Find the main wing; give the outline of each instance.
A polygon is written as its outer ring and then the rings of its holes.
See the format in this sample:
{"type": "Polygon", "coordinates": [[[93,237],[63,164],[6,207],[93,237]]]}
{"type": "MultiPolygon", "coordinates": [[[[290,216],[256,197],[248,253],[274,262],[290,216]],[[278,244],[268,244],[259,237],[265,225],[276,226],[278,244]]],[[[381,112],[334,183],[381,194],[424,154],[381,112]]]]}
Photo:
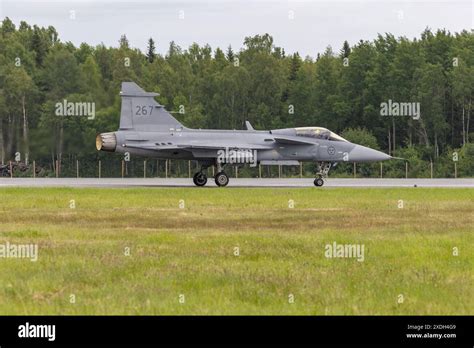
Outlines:
{"type": "Polygon", "coordinates": [[[218,158],[218,151],[227,149],[230,150],[267,150],[273,148],[269,146],[245,143],[235,143],[231,144],[227,143],[218,143],[214,142],[213,145],[191,144],[167,144],[163,145],[160,143],[136,143],[128,143],[124,144],[124,147],[129,148],[148,150],[159,152],[186,151],[191,152],[195,158],[218,158]]]}

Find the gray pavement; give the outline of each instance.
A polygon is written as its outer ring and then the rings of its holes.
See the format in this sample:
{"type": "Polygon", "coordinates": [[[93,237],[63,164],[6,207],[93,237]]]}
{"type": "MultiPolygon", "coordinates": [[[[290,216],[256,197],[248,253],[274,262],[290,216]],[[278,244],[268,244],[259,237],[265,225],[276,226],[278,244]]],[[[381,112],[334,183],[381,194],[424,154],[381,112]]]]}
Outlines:
{"type": "MultiPolygon", "coordinates": [[[[124,178],[51,178],[0,178],[0,188],[3,187],[194,187],[192,179],[182,178],[124,178]]],[[[325,181],[324,187],[414,187],[434,187],[457,188],[474,188],[474,179],[375,179],[348,179],[330,178],[325,181]]],[[[314,187],[312,178],[284,178],[280,179],[260,178],[230,178],[229,188],[232,187],[314,187]]],[[[211,177],[205,187],[217,187],[211,177]]]]}

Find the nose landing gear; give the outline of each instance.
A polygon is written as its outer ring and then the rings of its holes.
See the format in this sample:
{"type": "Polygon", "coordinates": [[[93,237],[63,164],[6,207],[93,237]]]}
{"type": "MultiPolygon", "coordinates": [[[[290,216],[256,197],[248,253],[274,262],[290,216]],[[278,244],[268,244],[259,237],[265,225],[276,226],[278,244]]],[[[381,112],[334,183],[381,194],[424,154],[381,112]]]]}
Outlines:
{"type": "Polygon", "coordinates": [[[324,182],[324,180],[320,177],[316,178],[314,181],[314,185],[318,187],[323,186],[324,182]]]}
{"type": "Polygon", "coordinates": [[[327,178],[329,171],[332,167],[332,163],[328,162],[317,162],[317,169],[316,178],[314,181],[314,185],[318,187],[320,187],[324,185],[324,179],[327,178]]]}

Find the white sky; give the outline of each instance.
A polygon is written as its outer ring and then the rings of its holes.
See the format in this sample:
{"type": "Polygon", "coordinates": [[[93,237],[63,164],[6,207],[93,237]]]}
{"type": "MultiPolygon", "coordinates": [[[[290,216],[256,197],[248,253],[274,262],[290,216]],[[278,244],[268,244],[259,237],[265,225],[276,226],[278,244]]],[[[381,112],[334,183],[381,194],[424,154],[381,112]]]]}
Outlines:
{"type": "Polygon", "coordinates": [[[315,0],[301,1],[289,0],[283,1],[271,0],[246,1],[242,0],[154,1],[149,0],[131,1],[104,0],[95,2],[86,0],[76,1],[64,1],[0,0],[0,18],[10,17],[17,26],[21,20],[41,26],[55,26],[62,41],[71,41],[78,46],[82,41],[94,45],[102,42],[108,46],[117,46],[121,35],[126,34],[132,47],[136,47],[144,51],[149,36],[155,40],[158,52],[165,53],[172,39],[184,49],[194,42],[202,45],[208,42],[213,49],[220,47],[225,50],[230,43],[235,51],[242,47],[244,36],[267,33],[273,36],[275,44],[284,48],[288,54],[298,51],[303,56],[309,55],[313,57],[330,45],[337,52],[345,39],[352,45],[361,39],[370,40],[376,37],[378,33],[390,32],[397,36],[416,37],[428,26],[432,29],[445,28],[454,33],[464,29],[469,30],[474,26],[474,0],[402,1],[375,0],[371,1],[357,0],[315,0]],[[75,19],[70,18],[75,13],[75,19]]]}

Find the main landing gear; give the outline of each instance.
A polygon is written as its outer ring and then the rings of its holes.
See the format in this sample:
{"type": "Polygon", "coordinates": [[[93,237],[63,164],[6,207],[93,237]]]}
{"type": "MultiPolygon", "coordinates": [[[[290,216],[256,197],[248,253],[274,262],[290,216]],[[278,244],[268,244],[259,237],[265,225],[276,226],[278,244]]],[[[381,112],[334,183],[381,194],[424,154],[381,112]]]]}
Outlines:
{"type": "MultiPolygon", "coordinates": [[[[217,172],[214,177],[216,185],[220,187],[226,187],[229,182],[229,178],[225,172],[224,172],[221,163],[216,163],[217,172]]],[[[202,186],[206,185],[207,181],[207,176],[204,171],[208,167],[206,166],[202,166],[200,171],[194,174],[193,179],[194,184],[197,186],[202,186]]]]}
{"type": "Polygon", "coordinates": [[[320,187],[324,185],[324,180],[328,175],[329,170],[331,169],[332,165],[330,162],[318,162],[317,165],[317,170],[316,177],[314,181],[314,185],[318,187],[320,187]]]}
{"type": "Polygon", "coordinates": [[[201,171],[196,173],[195,173],[193,177],[193,181],[196,186],[202,186],[206,185],[207,181],[207,177],[206,174],[201,171]]]}
{"type": "Polygon", "coordinates": [[[225,172],[221,171],[215,175],[215,182],[217,186],[221,186],[222,187],[226,186],[229,182],[229,178],[225,172]]]}

